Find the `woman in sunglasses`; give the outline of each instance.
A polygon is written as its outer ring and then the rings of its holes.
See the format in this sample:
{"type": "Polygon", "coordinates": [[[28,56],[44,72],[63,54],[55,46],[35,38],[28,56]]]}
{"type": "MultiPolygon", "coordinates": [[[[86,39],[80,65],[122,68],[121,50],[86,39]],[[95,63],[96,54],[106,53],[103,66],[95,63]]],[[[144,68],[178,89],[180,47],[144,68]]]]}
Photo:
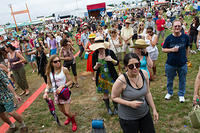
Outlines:
{"type": "Polygon", "coordinates": [[[70,76],[68,69],[64,67],[62,67],[61,60],[58,55],[52,55],[49,59],[46,70],[47,79],[47,83],[48,85],[43,96],[44,99],[46,99],[48,98],[48,94],[50,87],[54,94],[54,100],[56,104],[57,104],[59,109],[67,118],[67,119],[64,124],[66,125],[72,122],[72,131],[76,131],[77,130],[77,126],[75,120],[75,114],[71,112],[70,111],[70,106],[71,98],[70,98],[67,100],[62,99],[58,97],[58,90],[66,86],[68,87],[69,86],[73,83],[70,76]]]}
{"type": "Polygon", "coordinates": [[[146,33],[146,31],[144,22],[140,22],[139,25],[137,32],[138,38],[139,39],[145,38],[144,37],[146,33]]]}
{"type": "Polygon", "coordinates": [[[112,88],[112,90],[111,97],[113,101],[118,103],[119,104],[118,109],[118,114],[121,127],[124,133],[138,133],[139,130],[142,133],[155,133],[155,131],[152,119],[150,112],[149,106],[152,108],[153,112],[153,117],[156,122],[158,119],[158,115],[151,93],[149,87],[149,82],[148,73],[145,71],[140,69],[140,59],[136,53],[130,53],[125,55],[124,60],[124,64],[127,69],[127,72],[122,75],[120,75],[114,84],[112,88]]]}
{"type": "Polygon", "coordinates": [[[63,39],[61,42],[61,49],[59,53],[60,59],[63,60],[64,60],[63,66],[69,69],[69,71],[71,67],[72,68],[72,72],[74,76],[75,83],[74,82],[72,86],[75,84],[76,87],[78,88],[79,86],[77,78],[76,63],[76,61],[74,57],[73,52],[75,50],[72,45],[71,41],[66,38],[67,39],[63,39]]]}
{"type": "Polygon", "coordinates": [[[157,35],[153,33],[153,27],[147,27],[147,34],[145,36],[145,42],[150,45],[150,47],[149,45],[146,49],[149,54],[150,57],[153,63],[153,68],[152,66],[153,72],[153,77],[152,75],[151,79],[155,79],[156,77],[156,60],[158,59],[158,55],[159,55],[158,49],[156,45],[158,44],[158,37],[157,35]]]}

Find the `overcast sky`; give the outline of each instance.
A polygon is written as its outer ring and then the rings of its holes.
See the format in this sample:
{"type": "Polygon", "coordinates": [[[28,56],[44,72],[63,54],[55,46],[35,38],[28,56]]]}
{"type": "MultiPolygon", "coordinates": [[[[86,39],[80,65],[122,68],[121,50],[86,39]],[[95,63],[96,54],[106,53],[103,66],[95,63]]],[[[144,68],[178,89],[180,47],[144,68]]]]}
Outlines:
{"type": "MultiPolygon", "coordinates": [[[[37,16],[41,16],[43,15],[45,16],[50,15],[55,12],[63,11],[71,9],[76,9],[78,5],[78,8],[86,8],[86,5],[91,4],[99,3],[102,2],[106,2],[107,4],[114,3],[118,3],[122,1],[128,1],[126,0],[1,0],[0,20],[0,24],[4,24],[8,22],[14,23],[13,18],[11,15],[9,4],[13,4],[12,5],[14,11],[25,10],[26,8],[25,3],[29,4],[28,5],[29,11],[30,11],[31,19],[35,19],[37,16]],[[75,3],[77,2],[78,4],[75,3]]],[[[19,22],[27,21],[29,20],[27,14],[19,14],[21,15],[16,15],[16,21],[19,22]]],[[[130,1],[134,1],[132,0],[127,0],[130,1]]]]}

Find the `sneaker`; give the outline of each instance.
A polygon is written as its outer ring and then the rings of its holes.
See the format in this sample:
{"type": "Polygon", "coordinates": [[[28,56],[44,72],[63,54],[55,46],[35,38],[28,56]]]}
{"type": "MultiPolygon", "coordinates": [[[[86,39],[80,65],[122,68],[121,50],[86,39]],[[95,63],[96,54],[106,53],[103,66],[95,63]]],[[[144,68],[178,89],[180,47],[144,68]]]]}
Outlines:
{"type": "Polygon", "coordinates": [[[179,101],[180,103],[184,103],[185,101],[185,100],[184,96],[179,96],[179,101]]]}
{"type": "Polygon", "coordinates": [[[174,95],[172,95],[168,93],[167,93],[165,97],[165,100],[170,100],[170,98],[174,95]]]}

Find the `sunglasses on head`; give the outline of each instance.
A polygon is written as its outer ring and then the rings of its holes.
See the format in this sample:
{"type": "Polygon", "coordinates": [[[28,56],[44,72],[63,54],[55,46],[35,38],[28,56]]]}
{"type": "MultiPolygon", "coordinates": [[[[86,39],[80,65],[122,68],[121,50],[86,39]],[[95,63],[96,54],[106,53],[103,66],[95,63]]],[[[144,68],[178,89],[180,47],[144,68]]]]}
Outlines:
{"type": "Polygon", "coordinates": [[[60,63],[62,61],[59,60],[54,61],[52,62],[55,63],[55,64],[59,62],[60,63]]]}
{"type": "Polygon", "coordinates": [[[140,63],[134,63],[136,64],[132,64],[128,65],[128,68],[132,70],[132,69],[137,68],[141,67],[140,66],[140,63]]]}

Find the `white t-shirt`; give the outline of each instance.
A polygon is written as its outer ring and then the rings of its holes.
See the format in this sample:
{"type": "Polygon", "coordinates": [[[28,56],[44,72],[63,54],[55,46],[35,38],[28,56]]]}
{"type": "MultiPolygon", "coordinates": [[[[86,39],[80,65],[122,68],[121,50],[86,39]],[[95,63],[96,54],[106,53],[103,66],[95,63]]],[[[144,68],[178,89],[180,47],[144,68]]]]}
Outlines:
{"type": "Polygon", "coordinates": [[[60,42],[62,39],[62,37],[60,36],[56,36],[56,41],[58,44],[60,48],[60,42]]]}
{"type": "Polygon", "coordinates": [[[116,46],[120,44],[119,37],[118,35],[116,38],[117,39],[112,39],[111,37],[109,38],[110,48],[114,53],[118,53],[121,52],[121,47],[116,46]]]}
{"type": "Polygon", "coordinates": [[[197,30],[200,31],[200,26],[198,26],[197,30]]]}
{"type": "Polygon", "coordinates": [[[47,37],[45,43],[47,43],[47,44],[50,49],[50,44],[49,43],[50,39],[51,38],[47,37]]]}

